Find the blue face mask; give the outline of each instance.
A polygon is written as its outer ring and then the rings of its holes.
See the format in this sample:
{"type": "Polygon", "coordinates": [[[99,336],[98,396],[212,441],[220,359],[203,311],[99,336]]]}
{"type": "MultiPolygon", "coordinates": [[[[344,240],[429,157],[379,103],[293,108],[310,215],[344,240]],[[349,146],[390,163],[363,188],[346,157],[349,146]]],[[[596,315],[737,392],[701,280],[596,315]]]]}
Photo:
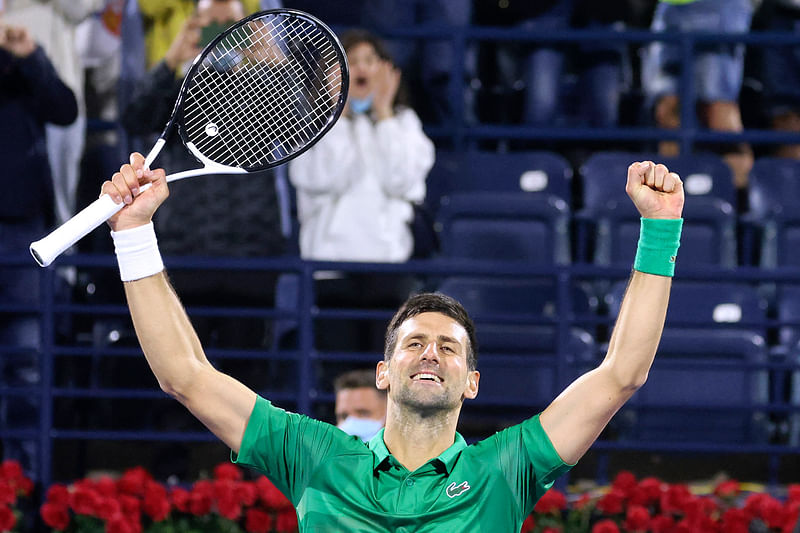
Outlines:
{"type": "Polygon", "coordinates": [[[367,442],[378,433],[383,426],[383,422],[378,420],[367,419],[350,416],[343,421],[337,427],[347,433],[347,434],[359,437],[362,441],[367,442]]]}
{"type": "Polygon", "coordinates": [[[364,99],[350,98],[350,108],[354,114],[362,114],[367,112],[371,107],[373,99],[373,95],[371,94],[364,99]]]}

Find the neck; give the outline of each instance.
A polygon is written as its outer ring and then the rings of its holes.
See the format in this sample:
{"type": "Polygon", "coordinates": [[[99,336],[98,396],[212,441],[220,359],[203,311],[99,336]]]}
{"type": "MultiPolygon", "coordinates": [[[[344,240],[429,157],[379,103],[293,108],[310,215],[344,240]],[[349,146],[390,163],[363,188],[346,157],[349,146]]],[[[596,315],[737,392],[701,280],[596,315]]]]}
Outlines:
{"type": "Polygon", "coordinates": [[[451,410],[442,410],[434,412],[422,412],[398,405],[390,401],[387,407],[387,416],[384,434],[384,441],[388,449],[397,461],[410,471],[415,470],[430,460],[438,456],[455,443],[456,428],[461,407],[451,410]]]}

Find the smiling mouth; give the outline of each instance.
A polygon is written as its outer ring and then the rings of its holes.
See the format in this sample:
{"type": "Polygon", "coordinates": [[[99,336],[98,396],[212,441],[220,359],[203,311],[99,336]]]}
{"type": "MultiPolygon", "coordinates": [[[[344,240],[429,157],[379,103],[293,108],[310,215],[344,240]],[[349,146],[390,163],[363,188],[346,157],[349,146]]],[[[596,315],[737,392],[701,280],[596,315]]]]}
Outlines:
{"type": "Polygon", "coordinates": [[[441,384],[444,380],[435,374],[427,372],[421,372],[411,376],[412,381],[419,381],[436,383],[441,384]]]}

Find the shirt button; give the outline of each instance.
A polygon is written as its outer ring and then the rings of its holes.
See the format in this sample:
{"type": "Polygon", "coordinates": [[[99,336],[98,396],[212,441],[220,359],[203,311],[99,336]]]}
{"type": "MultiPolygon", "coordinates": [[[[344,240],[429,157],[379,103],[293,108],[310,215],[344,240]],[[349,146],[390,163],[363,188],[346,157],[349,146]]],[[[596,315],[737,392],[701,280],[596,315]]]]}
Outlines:
{"type": "Polygon", "coordinates": [[[414,486],[415,482],[414,479],[408,478],[410,479],[406,479],[406,485],[410,487],[414,486]]]}

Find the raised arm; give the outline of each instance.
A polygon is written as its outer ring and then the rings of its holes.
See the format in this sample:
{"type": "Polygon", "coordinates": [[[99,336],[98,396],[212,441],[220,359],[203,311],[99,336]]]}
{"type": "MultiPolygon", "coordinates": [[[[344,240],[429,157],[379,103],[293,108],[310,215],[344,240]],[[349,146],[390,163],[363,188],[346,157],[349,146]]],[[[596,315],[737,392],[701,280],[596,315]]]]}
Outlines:
{"type": "Polygon", "coordinates": [[[679,234],[684,198],[682,183],[677,174],[669,172],[666,167],[648,161],[631,165],[628,170],[626,190],[647,225],[640,239],[637,262],[622,303],[606,356],[600,366],[579,378],[562,392],[541,415],[540,422],[563,461],[571,464],[577,462],[593,443],[619,408],[645,383],[659,343],[667,310],[671,280],[668,263],[674,262],[675,246],[669,253],[669,246],[657,240],[654,252],[652,247],[653,231],[669,235],[676,241],[679,234]],[[660,273],[647,273],[640,270],[660,273]]]}
{"type": "Polygon", "coordinates": [[[137,336],[146,358],[162,389],[185,405],[195,416],[234,451],[238,453],[246,425],[256,401],[255,393],[236,380],[214,369],[207,359],[195,332],[178,298],[169,283],[160,261],[151,224],[152,215],[169,194],[163,170],[150,171],[143,168],[144,158],[139,154],[132,154],[130,164],[123,165],[118,173],[103,184],[102,191],[112,196],[118,203],[124,201],[127,205],[108,222],[112,229],[126,295],[137,336]],[[139,187],[146,183],[153,183],[149,190],[139,193],[139,187]]]}

